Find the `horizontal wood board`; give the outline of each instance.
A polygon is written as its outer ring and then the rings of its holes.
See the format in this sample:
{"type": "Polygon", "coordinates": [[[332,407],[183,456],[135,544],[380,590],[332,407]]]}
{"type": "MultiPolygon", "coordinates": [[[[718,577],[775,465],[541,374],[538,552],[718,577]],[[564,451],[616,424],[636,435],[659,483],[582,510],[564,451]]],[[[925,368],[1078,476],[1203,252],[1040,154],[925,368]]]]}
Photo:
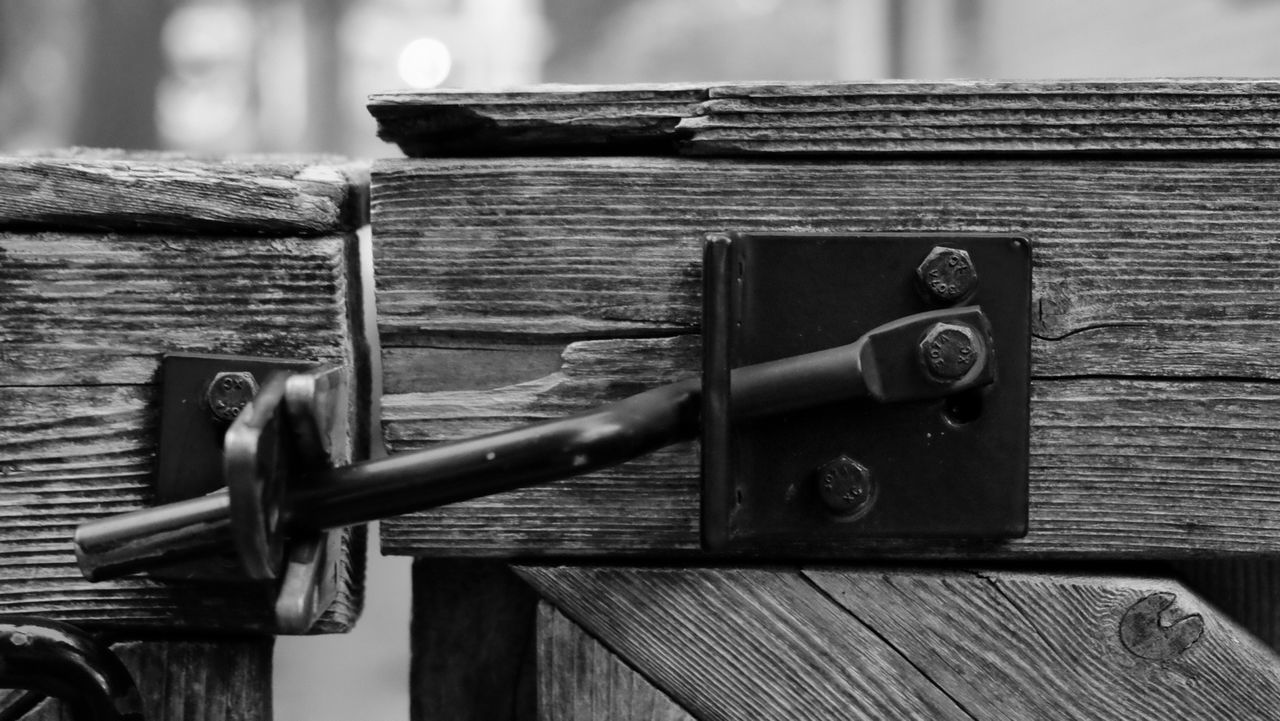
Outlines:
{"type": "Polygon", "coordinates": [[[898,568],[822,569],[710,569],[532,566],[519,571],[550,602],[699,719],[800,718],[1002,718],[1269,719],[1280,713],[1280,658],[1181,585],[1166,579],[1124,576],[898,568]]]}
{"type": "Polygon", "coordinates": [[[367,165],[340,161],[251,155],[238,159],[203,159],[165,153],[143,153],[90,149],[77,149],[36,155],[0,157],[0,230],[83,230],[161,233],[181,235],[243,234],[257,236],[312,236],[354,230],[367,223],[367,165]]]}
{"type": "Polygon", "coordinates": [[[624,87],[594,86],[543,86],[535,90],[489,93],[452,90],[428,91],[401,91],[373,94],[367,107],[378,123],[378,137],[397,144],[410,157],[442,155],[484,155],[527,152],[542,154],[552,150],[573,153],[665,152],[678,123],[694,111],[707,92],[699,85],[672,84],[624,87]]]}
{"type": "MultiPolygon", "coordinates": [[[[158,430],[158,371],[165,352],[203,352],[305,359],[357,367],[366,348],[354,340],[348,264],[356,258],[354,234],[308,238],[198,237],[72,232],[6,233],[0,233],[0,444],[0,580],[0,610],[115,626],[153,626],[222,629],[262,628],[272,609],[265,591],[158,583],[141,578],[90,585],[79,576],[70,540],[76,524],[150,505],[158,430]]],[[[339,596],[320,628],[337,631],[351,626],[360,611],[363,533],[347,537],[348,557],[340,572],[339,596]]]]}
{"type": "MultiPolygon", "coordinates": [[[[273,639],[269,638],[223,638],[216,640],[133,641],[115,644],[112,648],[132,674],[142,700],[142,708],[146,719],[157,721],[269,721],[273,718],[272,699],[272,663],[273,639]]],[[[60,702],[50,699],[32,713],[23,718],[27,721],[75,721],[60,702]]]]}
{"type": "MultiPolygon", "coordinates": [[[[1051,160],[786,162],[603,158],[382,161],[375,166],[373,211],[380,330],[385,352],[384,434],[391,450],[400,451],[580,410],[667,381],[697,375],[701,236],[712,231],[1013,233],[1029,237],[1033,249],[1031,534],[1000,545],[867,543],[856,554],[1174,556],[1280,552],[1274,425],[1278,413],[1280,248],[1274,220],[1280,216],[1279,170],[1257,160],[1051,160]],[[514,380],[497,388],[433,392],[432,361],[451,353],[492,383],[481,359],[492,352],[514,380]],[[554,344],[567,344],[559,372],[547,373],[542,358],[554,344]],[[523,378],[512,355],[522,346],[531,350],[523,378]]],[[[383,548],[392,553],[461,555],[697,553],[698,509],[697,447],[685,444],[605,472],[384,522],[383,548]]]]}
{"type": "Polygon", "coordinates": [[[1020,82],[967,80],[935,82],[883,81],[844,83],[765,83],[664,86],[632,85],[589,87],[549,86],[485,93],[418,91],[371,95],[368,107],[379,123],[379,137],[398,144],[409,157],[529,154],[645,153],[714,156],[773,155],[845,155],[927,153],[1077,153],[1272,152],[1280,149],[1280,83],[1272,80],[1226,79],[1159,79],[1020,82]]]}

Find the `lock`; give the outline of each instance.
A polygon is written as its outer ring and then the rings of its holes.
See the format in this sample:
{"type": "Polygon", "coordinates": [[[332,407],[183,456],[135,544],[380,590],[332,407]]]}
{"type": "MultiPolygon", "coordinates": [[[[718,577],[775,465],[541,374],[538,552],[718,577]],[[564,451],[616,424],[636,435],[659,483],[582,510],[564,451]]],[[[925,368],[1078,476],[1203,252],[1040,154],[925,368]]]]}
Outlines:
{"type": "Polygon", "coordinates": [[[712,551],[788,550],[847,553],[861,537],[1003,538],[1026,533],[1029,257],[1026,241],[1005,236],[949,236],[992,281],[961,300],[992,300],[991,311],[977,305],[936,308],[939,300],[918,288],[915,269],[940,239],[934,236],[712,235],[705,246],[703,376],[656,388],[585,413],[386,458],[336,466],[327,459],[322,442],[334,411],[317,389],[336,387],[332,368],[271,376],[225,430],[220,468],[227,488],[209,495],[84,524],[74,540],[82,572],[91,580],[109,578],[232,547],[245,574],[263,580],[282,578],[288,544],[334,529],[588,472],[624,461],[672,443],[701,436],[703,444],[703,546],[712,551]],[[858,509],[835,514],[818,490],[798,491],[824,462],[851,450],[870,481],[833,473],[858,509]]]}

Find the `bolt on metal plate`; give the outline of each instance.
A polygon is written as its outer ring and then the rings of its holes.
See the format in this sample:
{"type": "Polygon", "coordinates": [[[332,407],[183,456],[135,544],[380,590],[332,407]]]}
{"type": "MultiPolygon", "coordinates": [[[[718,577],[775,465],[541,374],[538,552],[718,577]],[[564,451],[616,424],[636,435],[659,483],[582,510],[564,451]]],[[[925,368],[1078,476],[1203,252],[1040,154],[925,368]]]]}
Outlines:
{"type": "MultiPolygon", "coordinates": [[[[1025,535],[1028,515],[1030,302],[1031,254],[1026,239],[1006,235],[731,233],[710,236],[704,276],[704,387],[710,395],[733,397],[727,373],[715,370],[717,364],[734,368],[843,345],[882,323],[947,306],[978,306],[990,321],[995,383],[962,395],[894,404],[854,401],[729,426],[726,412],[703,418],[703,543],[710,551],[792,553],[824,557],[857,557],[871,539],[960,539],[989,541],[1025,535]]],[[[917,346],[905,347],[899,363],[918,369],[926,382],[947,384],[971,371],[987,340],[958,325],[941,324],[923,333],[917,346]]]]}

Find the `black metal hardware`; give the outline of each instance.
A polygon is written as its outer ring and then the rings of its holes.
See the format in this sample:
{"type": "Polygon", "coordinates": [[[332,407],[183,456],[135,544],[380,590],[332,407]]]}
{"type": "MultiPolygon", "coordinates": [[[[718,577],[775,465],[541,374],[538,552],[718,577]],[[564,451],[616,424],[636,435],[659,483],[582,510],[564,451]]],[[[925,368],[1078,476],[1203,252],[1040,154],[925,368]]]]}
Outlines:
{"type": "MultiPolygon", "coordinates": [[[[752,259],[781,247],[752,235],[718,238],[708,243],[704,380],[691,379],[651,390],[579,415],[339,468],[308,462],[298,427],[319,427],[312,410],[295,408],[287,387],[317,383],[316,370],[268,380],[225,432],[221,466],[229,491],[85,524],[75,534],[82,571],[92,580],[117,576],[233,544],[248,575],[264,579],[281,575],[284,540],[592,471],[704,433],[704,520],[708,547],[723,548],[744,539],[739,494],[744,488],[729,471],[746,442],[738,439],[776,421],[791,443],[800,427],[822,436],[836,429],[827,445],[846,443],[851,427],[884,438],[857,400],[896,404],[935,415],[945,399],[979,392],[997,377],[1024,388],[984,398],[980,419],[999,419],[998,431],[1023,434],[1004,446],[1023,457],[995,469],[1011,499],[999,498],[1000,511],[1022,508],[1021,517],[1004,516],[999,528],[951,523],[942,533],[960,534],[978,528],[985,535],[1012,535],[1025,526],[1026,328],[1028,266],[1025,242],[1010,238],[965,240],[975,263],[1015,278],[1008,308],[1001,291],[988,293],[998,325],[979,306],[928,310],[924,295],[912,289],[919,237],[889,248],[880,240],[850,243],[823,236],[788,237],[805,256],[777,266],[803,283],[813,274],[806,264],[827,266],[820,272],[858,290],[824,295],[751,281],[749,292],[742,281],[768,275],[752,259]],[[858,269],[893,280],[889,289],[851,273],[858,269]],[[875,301],[876,296],[905,290],[908,300],[875,301]],[[930,366],[929,353],[946,354],[943,365],[930,366]],[[832,424],[852,409],[856,420],[832,424]],[[752,343],[772,334],[772,342],[758,348],[752,343]],[[870,310],[855,305],[868,298],[876,302],[870,310]],[[873,245],[884,258],[866,256],[873,245]],[[833,257],[813,254],[824,246],[833,257]]],[[[864,526],[897,533],[904,528],[897,494],[880,485],[882,498],[869,513],[844,513],[844,521],[865,517],[864,526]]],[[[959,443],[940,438],[923,448],[955,451],[959,443]]],[[[870,469],[878,475],[881,458],[870,469]]]]}
{"type": "Polygon", "coordinates": [[[704,376],[707,386],[703,457],[703,544],[712,549],[826,554],[846,552],[862,537],[988,539],[1026,534],[1028,469],[1030,250],[1026,240],[1012,236],[869,234],[730,234],[711,237],[704,262],[704,376]],[[762,363],[848,342],[863,330],[952,301],[982,304],[953,310],[946,320],[884,349],[883,367],[893,369],[906,387],[919,389],[914,401],[875,406],[857,401],[811,405],[807,410],[743,422],[721,410],[734,404],[740,391],[735,371],[731,384],[727,369],[762,363]],[[998,382],[962,392],[946,383],[969,372],[976,329],[995,345],[991,370],[998,382]],[[827,466],[840,457],[861,468],[860,472],[827,466]]]}
{"type": "Polygon", "coordinates": [[[26,693],[13,698],[0,710],[0,720],[13,721],[27,714],[49,696],[64,701],[74,721],[143,721],[141,700],[131,675],[116,655],[104,644],[74,626],[45,619],[20,616],[0,616],[0,688],[26,689],[26,693]]]}
{"type": "MultiPolygon", "coordinates": [[[[341,538],[336,532],[297,533],[286,547],[279,536],[270,550],[262,546],[266,538],[260,465],[283,464],[266,475],[294,478],[297,484],[321,479],[315,472],[336,464],[332,449],[346,437],[345,378],[340,369],[302,361],[202,354],[168,354],[162,362],[162,400],[156,488],[158,508],[180,501],[192,512],[186,525],[164,525],[162,513],[150,516],[152,526],[131,529],[165,541],[151,546],[143,563],[151,576],[172,580],[229,583],[260,583],[282,576],[275,606],[275,632],[305,633],[335,595],[341,538]],[[234,420],[249,407],[248,400],[256,401],[258,422],[239,425],[230,433],[234,420]]],[[[105,560],[126,549],[117,549],[97,557],[105,560]]],[[[108,530],[117,519],[103,521],[108,530]]]]}

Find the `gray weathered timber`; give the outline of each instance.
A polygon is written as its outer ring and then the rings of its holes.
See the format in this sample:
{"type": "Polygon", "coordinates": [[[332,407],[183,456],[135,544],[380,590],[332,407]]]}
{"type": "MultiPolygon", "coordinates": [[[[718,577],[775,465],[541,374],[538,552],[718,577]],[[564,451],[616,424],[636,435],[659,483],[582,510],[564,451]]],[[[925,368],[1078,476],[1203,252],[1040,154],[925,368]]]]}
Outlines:
{"type": "MultiPolygon", "coordinates": [[[[271,611],[261,590],[215,590],[136,579],[91,585],[80,579],[70,541],[75,526],[83,521],[149,505],[158,431],[156,385],[161,356],[167,352],[201,352],[305,359],[346,365],[357,377],[367,365],[368,346],[357,336],[359,301],[352,301],[359,252],[354,234],[299,238],[101,234],[78,232],[0,233],[0,495],[5,522],[0,525],[0,577],[9,589],[0,602],[3,610],[121,626],[175,626],[216,629],[261,628],[271,611]]],[[[363,535],[348,537],[347,548],[355,554],[342,566],[339,596],[320,628],[331,631],[349,628],[359,614],[363,535]]],[[[367,412],[368,381],[352,378],[352,406],[358,415],[367,412]]]]}
{"type": "Polygon", "coordinates": [[[370,95],[368,108],[378,123],[378,137],[397,144],[409,156],[518,154],[524,152],[540,154],[559,151],[575,154],[597,152],[610,154],[667,152],[677,124],[696,110],[697,103],[707,98],[704,87],[684,83],[635,86],[543,86],[531,90],[487,93],[451,90],[387,92],[370,95]]]}
{"type": "Polygon", "coordinates": [[[596,721],[603,718],[618,721],[694,721],[693,717],[636,671],[547,602],[538,605],[538,721],[596,721]]]}
{"type": "Polygon", "coordinates": [[[1033,358],[1036,377],[1099,375],[1280,377],[1280,183],[1280,167],[1266,161],[1078,161],[1060,160],[764,162],[605,158],[448,161],[381,161],[375,168],[373,209],[380,334],[386,348],[451,345],[461,338],[519,342],[672,335],[697,331],[700,313],[700,248],[704,232],[716,231],[1015,233],[1029,237],[1034,252],[1033,358]]]}
{"type": "Polygon", "coordinates": [[[1280,149],[1280,84],[1272,80],[1157,79],[1138,80],[1019,82],[969,80],[934,82],[911,81],[596,87],[548,86],[484,93],[433,90],[372,95],[369,108],[379,123],[379,137],[398,144],[410,157],[528,154],[648,153],[724,156],[763,155],[873,155],[915,153],[1071,153],[1274,152],[1280,149]]]}
{"type": "Polygon", "coordinates": [[[866,718],[1271,719],[1280,713],[1280,659],[1180,584],[1159,578],[897,568],[775,570],[545,567],[524,567],[519,572],[557,607],[703,721],[766,718],[861,719],[866,718]],[[1158,617],[1134,614],[1135,607],[1162,607],[1172,602],[1158,617]],[[932,708],[896,706],[928,700],[932,708]]]}
{"type": "Polygon", "coordinates": [[[832,602],[797,572],[781,570],[581,568],[565,567],[524,567],[517,570],[543,596],[647,678],[700,721],[773,718],[836,718],[969,719],[964,709],[935,686],[897,650],[832,602]]]}
{"type": "Polygon", "coordinates": [[[459,721],[533,721],[537,716],[537,632],[537,596],[502,562],[418,559],[413,566],[413,620],[410,635],[412,665],[410,671],[410,718],[415,720],[452,719],[459,721]]]}
{"type": "MultiPolygon", "coordinates": [[[[138,687],[147,719],[158,721],[272,721],[272,659],[273,639],[265,637],[241,639],[224,638],[217,641],[132,641],[115,644],[112,648],[132,674],[138,687]]],[[[24,719],[31,721],[73,721],[59,702],[50,700],[24,719]]]]}
{"type": "Polygon", "coordinates": [[[180,234],[241,234],[257,236],[289,236],[331,234],[356,229],[366,222],[367,167],[353,164],[271,156],[247,156],[239,160],[204,160],[162,153],[145,154],[79,149],[38,156],[0,157],[0,229],[69,229],[180,234]]]}
{"type": "Polygon", "coordinates": [[[347,256],[355,236],[335,235],[313,238],[190,237],[50,232],[27,234],[0,232],[0,327],[5,341],[0,353],[0,386],[142,384],[155,382],[161,353],[175,351],[306,358],[348,364],[353,350],[347,308],[347,256]]]}
{"type": "MultiPolygon", "coordinates": [[[[1033,382],[1029,534],[1025,538],[991,545],[868,541],[850,545],[845,555],[919,554],[953,556],[1187,556],[1223,553],[1274,553],[1280,549],[1280,446],[1274,434],[1280,391],[1273,383],[1197,380],[1081,379],[1040,379],[1033,382]]],[[[699,546],[698,526],[700,485],[697,444],[680,444],[606,471],[402,517],[382,523],[383,550],[391,553],[463,555],[697,553],[699,546]]],[[[535,381],[492,390],[393,395],[382,399],[387,442],[393,451],[412,450],[438,441],[483,434],[516,424],[565,415],[697,372],[698,344],[693,337],[671,339],[591,341],[569,345],[562,371],[535,381]]]]}
{"type": "MultiPolygon", "coordinates": [[[[1280,551],[1274,425],[1280,406],[1273,382],[1280,377],[1280,192],[1280,169],[1257,160],[1173,161],[1032,160],[763,162],[601,158],[383,161],[375,169],[374,219],[380,329],[387,355],[384,434],[395,451],[577,411],[660,383],[696,375],[701,243],[704,232],[730,230],[849,232],[999,232],[1028,236],[1034,251],[1031,535],[997,547],[870,543],[857,554],[1172,556],[1280,551]],[[455,383],[474,392],[416,393],[441,387],[432,368],[457,352],[455,383]],[[546,372],[546,348],[585,338],[616,338],[568,345],[560,373],[546,372]],[[511,349],[538,349],[521,365],[511,349]]],[[[397,553],[475,554],[695,552],[698,547],[697,448],[683,445],[606,472],[383,523],[385,548],[397,553]]]]}

